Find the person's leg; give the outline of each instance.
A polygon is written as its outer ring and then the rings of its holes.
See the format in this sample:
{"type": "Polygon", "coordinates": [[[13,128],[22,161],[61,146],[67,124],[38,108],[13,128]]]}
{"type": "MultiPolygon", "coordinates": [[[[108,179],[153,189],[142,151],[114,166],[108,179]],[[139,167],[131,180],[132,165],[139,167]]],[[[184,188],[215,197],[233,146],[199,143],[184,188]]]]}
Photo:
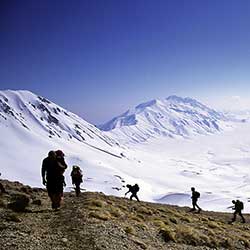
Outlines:
{"type": "Polygon", "coordinates": [[[3,185],[0,183],[0,190],[2,193],[6,193],[6,191],[3,185]]]}
{"type": "Polygon", "coordinates": [[[236,219],[237,212],[236,210],[233,214],[232,222],[234,222],[236,219]]]}
{"type": "Polygon", "coordinates": [[[134,196],[138,202],[140,202],[138,197],[137,194],[134,194],[134,196]]]}
{"type": "Polygon", "coordinates": [[[63,190],[64,188],[63,183],[61,180],[58,184],[57,182],[57,186],[56,191],[57,189],[56,196],[56,201],[57,207],[58,209],[61,205],[61,201],[63,200],[63,190]]]}
{"type": "Polygon", "coordinates": [[[241,211],[239,211],[239,215],[242,219],[242,222],[245,223],[245,218],[243,216],[241,211]]]}
{"type": "Polygon", "coordinates": [[[196,200],[193,199],[192,202],[193,209],[192,207],[191,211],[195,211],[196,210],[195,205],[196,207],[196,200]]]}
{"type": "Polygon", "coordinates": [[[131,194],[130,199],[131,201],[134,196],[133,194],[132,194],[131,194]]]}
{"type": "Polygon", "coordinates": [[[60,208],[61,204],[62,197],[62,193],[56,193],[54,196],[54,200],[55,208],[54,206],[55,209],[60,208]]]}
{"type": "Polygon", "coordinates": [[[201,209],[198,205],[196,200],[195,206],[198,208],[198,214],[201,210],[201,209]]]}
{"type": "Polygon", "coordinates": [[[56,207],[56,199],[55,194],[50,192],[48,195],[49,195],[51,201],[51,205],[52,209],[55,209],[56,207]]]}
{"type": "Polygon", "coordinates": [[[48,195],[51,201],[51,205],[52,209],[55,209],[57,205],[56,199],[56,195],[57,191],[56,186],[53,180],[49,179],[48,181],[47,179],[47,189],[48,195]]]}
{"type": "Polygon", "coordinates": [[[76,183],[75,186],[76,184],[76,190],[75,188],[76,192],[76,196],[78,197],[80,194],[80,183],[76,183]]]}

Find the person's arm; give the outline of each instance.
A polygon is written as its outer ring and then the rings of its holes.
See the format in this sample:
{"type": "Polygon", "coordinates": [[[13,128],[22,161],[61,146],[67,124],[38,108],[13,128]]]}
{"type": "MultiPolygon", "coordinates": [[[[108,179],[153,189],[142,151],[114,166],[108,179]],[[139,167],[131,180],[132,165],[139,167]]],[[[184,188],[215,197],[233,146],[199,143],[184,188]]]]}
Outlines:
{"type": "Polygon", "coordinates": [[[43,160],[41,172],[42,176],[42,181],[43,185],[46,185],[47,183],[45,176],[47,171],[47,169],[46,165],[45,160],[43,160]]]}
{"type": "Polygon", "coordinates": [[[71,175],[72,185],[76,184],[74,182],[73,174],[73,172],[72,170],[71,175]]]}
{"type": "Polygon", "coordinates": [[[67,169],[68,166],[67,165],[64,158],[62,158],[60,162],[63,166],[64,169],[67,169]]]}
{"type": "Polygon", "coordinates": [[[125,195],[126,196],[130,191],[130,190],[126,192],[125,195]]]}

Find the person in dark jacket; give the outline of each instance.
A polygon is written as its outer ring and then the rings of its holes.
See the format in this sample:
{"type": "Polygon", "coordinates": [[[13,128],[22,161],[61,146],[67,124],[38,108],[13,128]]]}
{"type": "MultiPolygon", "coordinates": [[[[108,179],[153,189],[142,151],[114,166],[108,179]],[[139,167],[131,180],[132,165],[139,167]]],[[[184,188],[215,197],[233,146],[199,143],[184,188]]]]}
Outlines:
{"type": "Polygon", "coordinates": [[[232,203],[235,205],[231,208],[234,210],[235,210],[233,214],[232,222],[235,222],[237,214],[242,218],[242,223],[245,223],[245,219],[242,214],[242,209],[243,211],[244,207],[243,201],[242,203],[240,200],[232,200],[232,203]]]}
{"type": "MultiPolygon", "coordinates": [[[[0,189],[1,193],[7,193],[3,185],[2,184],[1,182],[0,185],[0,189]]],[[[1,177],[1,172],[0,175],[1,177]]]]}
{"type": "Polygon", "coordinates": [[[125,194],[125,197],[128,193],[132,192],[131,193],[130,199],[131,201],[134,196],[139,203],[139,198],[138,198],[137,194],[139,190],[139,188],[138,184],[136,184],[133,186],[128,184],[128,185],[125,186],[129,189],[125,194]]]}
{"type": "Polygon", "coordinates": [[[64,180],[62,167],[61,166],[58,161],[57,158],[55,151],[51,151],[48,153],[48,157],[47,157],[43,160],[42,167],[42,177],[43,185],[45,185],[47,189],[48,195],[50,197],[52,204],[52,208],[55,209],[59,209],[61,204],[62,197],[63,191],[63,180],[64,180]]]}
{"type": "Polygon", "coordinates": [[[72,184],[75,185],[75,190],[77,198],[80,194],[80,186],[83,181],[82,171],[81,170],[79,166],[74,166],[72,167],[71,176],[72,180],[72,184]]]}
{"type": "MultiPolygon", "coordinates": [[[[62,150],[58,150],[54,152],[56,153],[56,157],[58,164],[60,168],[61,176],[63,184],[63,186],[66,186],[64,175],[63,175],[66,169],[67,169],[67,165],[64,158],[65,156],[62,150]]],[[[63,196],[63,193],[62,194],[63,196]]]]}
{"type": "Polygon", "coordinates": [[[191,188],[192,194],[191,198],[192,200],[192,204],[193,208],[189,211],[195,211],[197,206],[198,209],[198,213],[200,213],[201,209],[198,205],[197,202],[200,197],[200,193],[196,191],[194,187],[191,188]]]}

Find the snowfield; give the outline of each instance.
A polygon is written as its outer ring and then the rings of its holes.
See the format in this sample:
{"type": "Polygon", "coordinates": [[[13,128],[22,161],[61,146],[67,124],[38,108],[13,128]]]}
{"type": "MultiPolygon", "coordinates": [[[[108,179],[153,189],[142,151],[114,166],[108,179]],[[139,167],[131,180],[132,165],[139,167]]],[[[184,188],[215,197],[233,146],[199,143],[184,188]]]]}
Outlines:
{"type": "Polygon", "coordinates": [[[77,164],[83,169],[84,177],[84,188],[91,191],[98,191],[123,197],[126,191],[125,184],[140,184],[139,198],[143,200],[187,206],[191,206],[190,189],[193,185],[202,194],[199,203],[204,210],[227,211],[232,199],[240,199],[245,202],[245,211],[250,212],[248,200],[250,189],[250,127],[249,116],[241,113],[240,120],[234,115],[225,115],[209,108],[190,98],[171,97],[163,101],[157,100],[142,104],[100,127],[102,131],[70,112],[44,98],[27,91],[0,91],[0,153],[2,178],[20,181],[33,186],[41,186],[41,178],[40,173],[42,161],[50,150],[62,149],[66,155],[66,161],[69,166],[65,174],[67,185],[67,191],[71,189],[70,175],[71,166],[77,164]]]}

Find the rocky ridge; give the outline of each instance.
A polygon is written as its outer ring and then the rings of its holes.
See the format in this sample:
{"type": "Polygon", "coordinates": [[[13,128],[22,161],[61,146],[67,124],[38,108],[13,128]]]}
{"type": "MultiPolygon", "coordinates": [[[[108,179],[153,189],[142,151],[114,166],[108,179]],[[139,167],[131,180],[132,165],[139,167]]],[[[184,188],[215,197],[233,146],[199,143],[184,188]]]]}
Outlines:
{"type": "MultiPolygon", "coordinates": [[[[58,211],[52,211],[46,191],[42,189],[25,186],[17,182],[1,181],[8,192],[7,194],[0,194],[0,245],[2,250],[33,249],[39,250],[52,249],[71,249],[95,250],[108,249],[121,250],[129,249],[133,250],[144,249],[198,249],[202,250],[209,249],[248,249],[250,245],[250,224],[235,223],[234,225],[228,224],[232,214],[209,212],[205,211],[200,214],[190,213],[188,208],[142,202],[137,202],[122,198],[107,196],[102,193],[95,193],[85,192],[77,199],[73,193],[65,193],[63,207],[58,211]],[[7,205],[14,201],[17,194],[29,197],[29,205],[21,212],[14,211],[7,205]]],[[[250,222],[250,216],[246,214],[246,219],[250,222]]]]}

